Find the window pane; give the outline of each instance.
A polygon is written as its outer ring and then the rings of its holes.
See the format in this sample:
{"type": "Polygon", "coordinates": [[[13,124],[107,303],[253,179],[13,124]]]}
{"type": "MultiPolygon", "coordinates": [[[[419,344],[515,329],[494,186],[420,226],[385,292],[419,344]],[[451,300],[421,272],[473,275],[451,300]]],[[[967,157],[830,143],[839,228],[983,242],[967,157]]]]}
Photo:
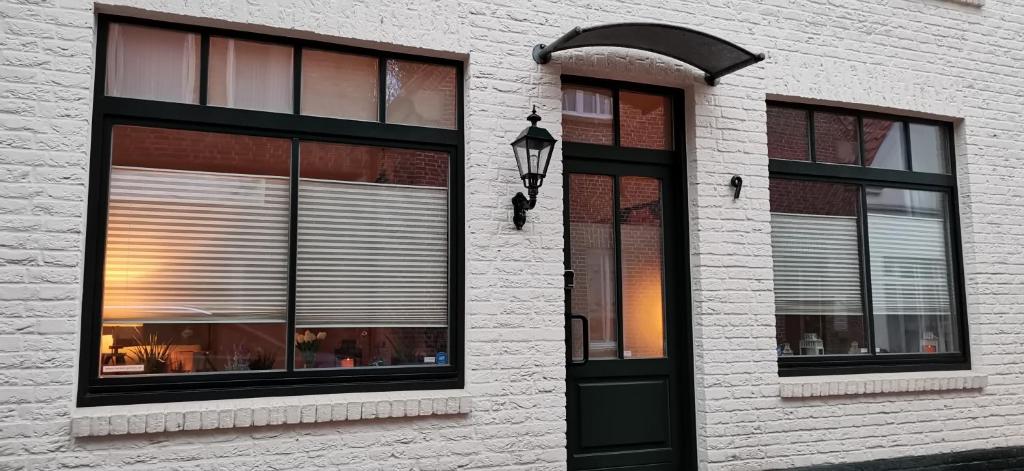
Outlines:
{"type": "Polygon", "coordinates": [[[949,270],[950,248],[947,237],[948,227],[946,194],[937,192],[867,187],[869,245],[875,334],[878,353],[941,353],[958,351],[956,324],[953,318],[949,270]]]}
{"type": "Polygon", "coordinates": [[[564,141],[608,145],[614,145],[613,110],[611,91],[606,89],[572,85],[565,85],[562,92],[562,123],[563,133],[562,137],[564,141]]]}
{"type": "Polygon", "coordinates": [[[672,131],[671,100],[665,96],[626,91],[621,91],[619,96],[620,102],[619,108],[620,124],[620,146],[627,147],[670,150],[673,144],[672,139],[672,131]]]}
{"type": "Polygon", "coordinates": [[[371,121],[378,121],[378,58],[308,49],[304,49],[302,53],[301,114],[371,121]]]}
{"type": "Polygon", "coordinates": [[[870,119],[864,118],[863,123],[864,157],[864,165],[868,167],[901,170],[907,170],[907,161],[904,147],[903,128],[903,122],[879,119],[870,119]]]}
{"type": "Polygon", "coordinates": [[[771,219],[778,355],[823,355],[869,353],[866,341],[861,287],[857,219],[859,203],[859,191],[856,185],[839,184],[771,178],[770,183],[771,219]]]}
{"type": "Polygon", "coordinates": [[[452,129],[457,128],[457,96],[456,69],[451,66],[396,60],[387,60],[387,83],[386,89],[387,97],[386,122],[390,123],[452,129]]]}
{"type": "Polygon", "coordinates": [[[447,355],[448,293],[448,154],[441,152],[310,142],[302,142],[300,152],[296,324],[299,334],[326,332],[327,341],[311,345],[297,344],[296,367],[333,367],[338,365],[319,357],[313,363],[302,351],[315,351],[328,356],[336,349],[367,334],[358,366],[423,363],[422,356],[447,355]]]}
{"type": "Polygon", "coordinates": [[[199,100],[200,35],[170,30],[125,24],[112,23],[109,29],[106,64],[106,95],[114,96],[196,104],[199,100]]]}
{"type": "Polygon", "coordinates": [[[621,177],[619,188],[619,216],[621,248],[624,358],[652,358],[665,356],[662,223],[661,183],[658,179],[643,177],[621,177]]]}
{"type": "Polygon", "coordinates": [[[575,273],[575,286],[571,291],[571,314],[588,317],[590,329],[590,359],[618,358],[618,335],[616,281],[615,239],[613,231],[613,199],[614,195],[612,177],[600,175],[571,174],[568,181],[569,187],[571,258],[570,266],[575,273]]]}
{"type": "Polygon", "coordinates": [[[854,165],[858,164],[859,146],[857,123],[856,117],[829,113],[814,112],[815,138],[815,158],[817,162],[854,165]]]}
{"type": "Polygon", "coordinates": [[[808,141],[808,112],[804,110],[771,106],[767,107],[768,152],[769,158],[791,160],[810,160],[808,141]]]}
{"type": "Polygon", "coordinates": [[[236,135],[115,125],[113,131],[104,279],[101,350],[101,375],[143,373],[183,373],[283,368],[287,305],[290,140],[236,135]]]}
{"type": "Polygon", "coordinates": [[[293,112],[292,104],[293,88],[293,48],[289,46],[219,37],[210,37],[208,104],[235,108],[286,113],[293,112]]]}
{"type": "Polygon", "coordinates": [[[910,131],[913,170],[918,172],[941,173],[950,173],[949,156],[949,138],[946,128],[934,125],[911,123],[909,127],[910,131]]]}
{"type": "Polygon", "coordinates": [[[296,334],[296,368],[344,368],[423,365],[428,366],[449,364],[448,331],[446,327],[375,327],[355,328],[330,327],[322,328],[297,329],[296,334]]]}

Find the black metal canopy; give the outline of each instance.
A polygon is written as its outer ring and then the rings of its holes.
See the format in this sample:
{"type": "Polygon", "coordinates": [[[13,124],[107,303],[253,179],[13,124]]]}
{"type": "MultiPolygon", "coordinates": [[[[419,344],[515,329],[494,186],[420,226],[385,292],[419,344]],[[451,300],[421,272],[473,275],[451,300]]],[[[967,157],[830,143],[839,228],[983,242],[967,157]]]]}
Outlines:
{"type": "Polygon", "coordinates": [[[620,47],[643,50],[667,56],[689,64],[705,72],[705,81],[710,85],[715,85],[716,79],[763,60],[765,54],[754,54],[730,42],[712,35],[684,27],[657,23],[617,23],[584,28],[578,26],[549,44],[537,44],[533,50],[533,58],[539,64],[544,64],[550,61],[552,53],[563,50],[585,47],[597,46],[620,47]]]}

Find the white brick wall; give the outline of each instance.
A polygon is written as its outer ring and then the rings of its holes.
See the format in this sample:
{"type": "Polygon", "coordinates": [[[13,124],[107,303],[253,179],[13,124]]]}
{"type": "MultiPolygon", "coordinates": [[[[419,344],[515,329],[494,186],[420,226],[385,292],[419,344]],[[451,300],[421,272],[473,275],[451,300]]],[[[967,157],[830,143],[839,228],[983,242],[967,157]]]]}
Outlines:
{"type": "Polygon", "coordinates": [[[561,270],[562,251],[561,162],[553,162],[538,204],[522,233],[512,228],[509,199],[521,187],[508,147],[532,102],[537,104],[548,128],[557,135],[559,73],[566,72],[675,86],[687,89],[687,130],[699,449],[702,466],[711,469],[757,469],[1024,444],[1024,208],[1024,4],[1016,0],[989,0],[982,8],[939,0],[746,0],[434,1],[346,2],[330,0],[111,0],[98,7],[88,0],[0,0],[0,325],[0,469],[89,467],[101,469],[251,469],[332,468],[357,469],[560,469],[564,467],[564,389],[561,270]],[[70,432],[76,369],[96,10],[467,58],[466,160],[467,388],[474,397],[472,414],[77,439],[70,432]],[[764,99],[771,96],[958,119],[958,171],[974,372],[989,376],[983,390],[782,399],[775,360],[764,99]],[[553,64],[538,67],[528,56],[533,43],[549,41],[573,26],[623,21],[662,21],[703,29],[769,55],[766,61],[706,88],[694,69],[643,53],[596,49],[557,54],[553,64]],[[727,182],[732,174],[744,175],[743,197],[733,202],[727,182]]]}

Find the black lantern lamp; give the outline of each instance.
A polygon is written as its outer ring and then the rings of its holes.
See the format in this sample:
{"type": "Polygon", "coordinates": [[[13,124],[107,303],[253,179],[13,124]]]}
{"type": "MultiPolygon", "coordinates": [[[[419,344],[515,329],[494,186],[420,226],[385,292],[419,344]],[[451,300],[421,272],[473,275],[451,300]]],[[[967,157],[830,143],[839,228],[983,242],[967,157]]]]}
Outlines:
{"type": "Polygon", "coordinates": [[[538,191],[543,182],[556,141],[546,129],[536,126],[541,119],[534,105],[532,113],[526,119],[532,123],[517,138],[512,144],[521,178],[528,191],[529,199],[521,192],[517,193],[512,200],[514,211],[513,221],[517,229],[521,230],[526,220],[526,211],[534,208],[536,204],[538,191]]]}

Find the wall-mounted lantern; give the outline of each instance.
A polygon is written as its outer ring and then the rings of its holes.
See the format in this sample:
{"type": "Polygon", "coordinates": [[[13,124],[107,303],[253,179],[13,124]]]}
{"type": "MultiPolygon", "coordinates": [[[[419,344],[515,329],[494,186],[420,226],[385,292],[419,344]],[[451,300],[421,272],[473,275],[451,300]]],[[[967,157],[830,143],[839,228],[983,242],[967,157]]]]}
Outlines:
{"type": "Polygon", "coordinates": [[[531,124],[513,141],[512,145],[520,174],[524,185],[528,189],[529,199],[520,192],[513,197],[512,202],[514,209],[513,221],[517,229],[521,230],[526,221],[526,211],[534,208],[536,204],[538,191],[543,182],[556,141],[546,129],[536,126],[541,119],[534,105],[532,113],[526,118],[531,124]]]}

